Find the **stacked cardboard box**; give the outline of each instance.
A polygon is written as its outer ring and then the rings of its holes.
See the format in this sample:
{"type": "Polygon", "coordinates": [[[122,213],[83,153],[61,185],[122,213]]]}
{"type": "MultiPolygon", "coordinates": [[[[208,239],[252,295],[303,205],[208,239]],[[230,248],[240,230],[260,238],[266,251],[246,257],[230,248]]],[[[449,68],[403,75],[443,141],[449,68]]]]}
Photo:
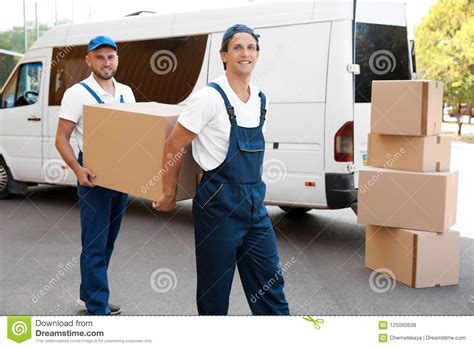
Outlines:
{"type": "Polygon", "coordinates": [[[372,87],[371,131],[368,141],[368,166],[360,170],[358,205],[358,222],[367,225],[366,234],[366,249],[365,266],[373,270],[389,269],[398,281],[416,288],[458,284],[459,273],[459,233],[449,228],[456,223],[457,181],[458,173],[450,171],[450,158],[451,138],[439,135],[441,130],[443,86],[438,81],[374,81],[372,87]]]}

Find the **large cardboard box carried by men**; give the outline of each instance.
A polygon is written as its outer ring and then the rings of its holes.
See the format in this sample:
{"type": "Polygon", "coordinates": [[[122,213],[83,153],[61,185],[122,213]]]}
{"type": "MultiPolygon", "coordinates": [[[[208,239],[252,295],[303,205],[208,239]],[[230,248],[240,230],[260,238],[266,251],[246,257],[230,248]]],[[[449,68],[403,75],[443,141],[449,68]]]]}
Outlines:
{"type": "Polygon", "coordinates": [[[167,156],[166,165],[162,168],[163,149],[166,138],[173,128],[179,115],[184,108],[180,106],[149,102],[151,103],[107,104],[88,106],[84,106],[84,166],[92,170],[97,175],[93,182],[97,185],[112,189],[150,200],[156,200],[163,191],[162,174],[175,164],[178,159],[182,157],[182,165],[178,180],[177,201],[192,198],[195,192],[197,182],[201,169],[193,160],[190,146],[181,150],[176,156],[167,156]]]}
{"type": "Polygon", "coordinates": [[[401,81],[393,80],[388,80],[384,81],[373,81],[372,86],[371,111],[371,133],[411,136],[418,136],[437,135],[441,133],[443,97],[443,83],[436,81],[414,80],[401,81]]]}
{"type": "Polygon", "coordinates": [[[459,278],[459,232],[450,230],[442,234],[404,229],[391,228],[371,225],[367,225],[366,232],[366,238],[365,267],[383,273],[411,287],[418,288],[453,285],[458,284],[459,278]]]}

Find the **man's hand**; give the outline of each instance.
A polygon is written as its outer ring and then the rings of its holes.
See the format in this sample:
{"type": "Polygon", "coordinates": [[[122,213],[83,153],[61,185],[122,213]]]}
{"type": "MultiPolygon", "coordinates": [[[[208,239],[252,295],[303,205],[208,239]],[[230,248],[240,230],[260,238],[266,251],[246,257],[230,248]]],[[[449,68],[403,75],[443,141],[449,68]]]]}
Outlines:
{"type": "Polygon", "coordinates": [[[158,200],[152,203],[152,207],[156,210],[163,212],[169,212],[175,209],[176,207],[176,199],[175,195],[168,195],[164,193],[163,193],[159,196],[158,200]]]}
{"type": "Polygon", "coordinates": [[[90,178],[95,178],[96,176],[90,169],[80,166],[76,171],[75,173],[77,178],[80,185],[89,187],[93,187],[95,186],[90,180],[90,178]]]}

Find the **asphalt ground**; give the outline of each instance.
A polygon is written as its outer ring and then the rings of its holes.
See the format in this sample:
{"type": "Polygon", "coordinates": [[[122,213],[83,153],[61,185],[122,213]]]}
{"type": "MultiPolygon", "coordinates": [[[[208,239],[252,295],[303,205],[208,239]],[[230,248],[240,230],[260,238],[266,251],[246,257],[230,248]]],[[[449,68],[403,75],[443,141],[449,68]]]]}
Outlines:
{"type": "MultiPolygon", "coordinates": [[[[474,194],[473,172],[474,168],[474,144],[453,143],[452,169],[459,170],[458,223],[453,227],[461,232],[459,285],[424,289],[416,289],[382,278],[377,282],[370,279],[372,271],[364,267],[364,248],[365,226],[356,224],[356,216],[350,209],[336,210],[314,210],[302,216],[289,216],[276,207],[267,207],[277,236],[281,263],[285,271],[285,289],[292,315],[472,315],[474,311],[474,226],[473,222],[474,194]]],[[[80,222],[75,188],[40,185],[30,190],[27,196],[16,196],[0,202],[0,315],[76,315],[84,313],[76,303],[79,288],[80,222]]],[[[124,315],[197,315],[195,302],[196,279],[193,226],[190,201],[180,202],[173,214],[161,214],[151,209],[150,202],[131,197],[116,246],[109,271],[111,294],[110,302],[121,306],[124,315]]],[[[248,315],[250,312],[237,271],[230,299],[229,315],[248,315]]]]}

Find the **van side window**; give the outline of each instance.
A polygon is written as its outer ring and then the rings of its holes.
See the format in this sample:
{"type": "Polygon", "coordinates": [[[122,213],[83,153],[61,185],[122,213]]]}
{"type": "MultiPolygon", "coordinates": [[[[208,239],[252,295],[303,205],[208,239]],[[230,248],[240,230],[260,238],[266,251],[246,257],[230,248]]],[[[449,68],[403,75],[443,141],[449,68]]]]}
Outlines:
{"type": "MultiPolygon", "coordinates": [[[[132,88],[137,102],[146,102],[153,101],[171,104],[177,104],[187,98],[194,88],[200,73],[204,59],[208,39],[208,35],[191,36],[122,42],[117,42],[118,46],[119,65],[115,77],[117,81],[128,85],[132,88]]],[[[87,46],[66,46],[53,48],[50,80],[49,105],[60,105],[65,90],[89,76],[91,72],[85,62],[87,51],[87,46]]]]}
{"type": "Polygon", "coordinates": [[[16,71],[7,85],[2,96],[2,108],[9,108],[34,104],[37,102],[40,90],[41,77],[42,71],[42,63],[38,63],[27,63],[20,66],[16,71]]]}
{"type": "Polygon", "coordinates": [[[3,93],[2,98],[2,105],[1,103],[2,108],[9,108],[14,107],[15,101],[15,97],[17,86],[19,70],[21,70],[18,68],[12,76],[12,77],[6,86],[3,93]]]}
{"type": "Polygon", "coordinates": [[[355,63],[360,65],[360,74],[355,76],[355,102],[367,103],[371,103],[371,88],[373,80],[411,80],[407,34],[407,28],[402,26],[385,25],[356,22],[356,24],[355,63]]]}

